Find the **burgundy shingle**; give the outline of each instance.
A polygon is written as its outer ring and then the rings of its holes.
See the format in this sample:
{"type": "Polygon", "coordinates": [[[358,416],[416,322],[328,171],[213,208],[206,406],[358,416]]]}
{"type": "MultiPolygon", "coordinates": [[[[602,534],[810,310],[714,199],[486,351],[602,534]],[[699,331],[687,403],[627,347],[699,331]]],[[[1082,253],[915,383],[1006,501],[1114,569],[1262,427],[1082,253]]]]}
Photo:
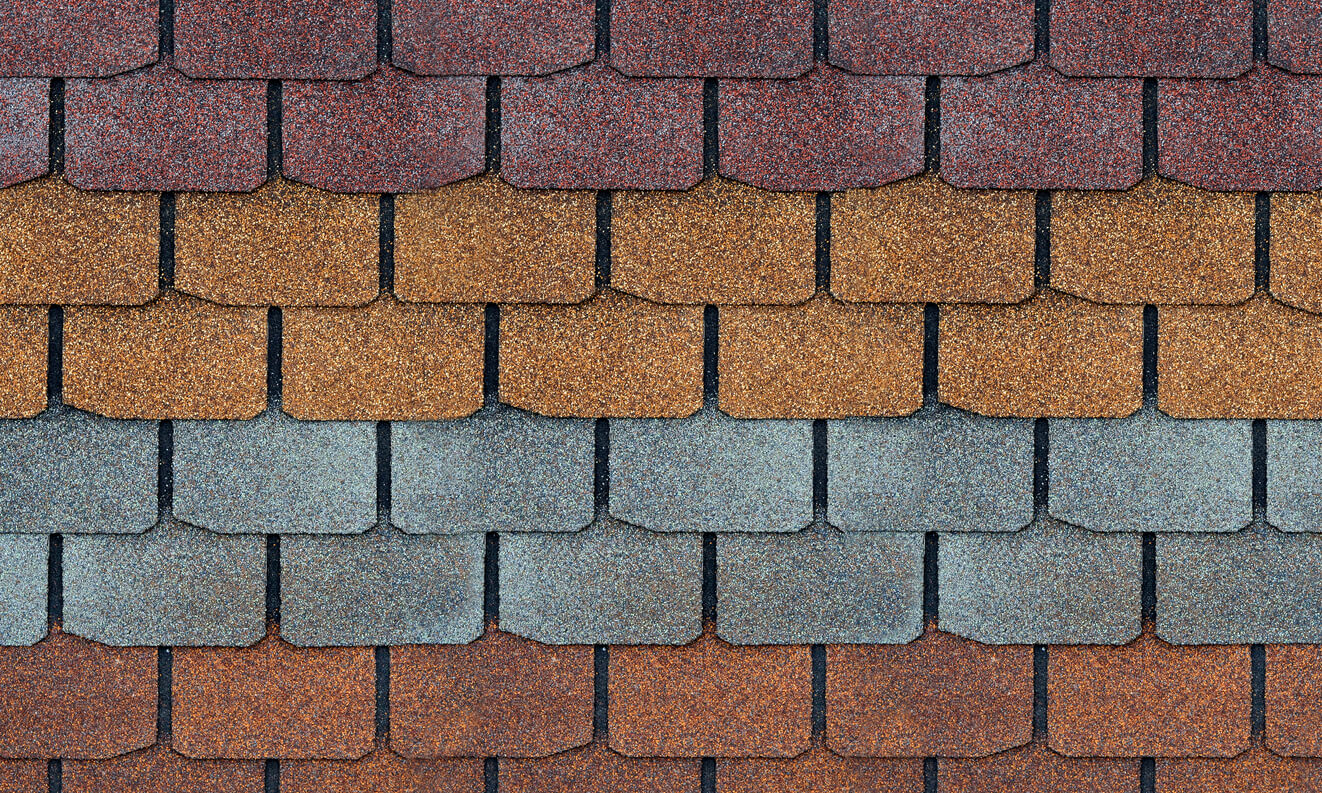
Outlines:
{"type": "Polygon", "coordinates": [[[1067,78],[1039,63],[985,77],[949,79],[942,88],[942,177],[956,186],[1052,189],[1122,189],[1134,185],[1141,178],[1142,115],[1141,81],[1067,78]]]}
{"type": "Polygon", "coordinates": [[[540,78],[517,78],[507,81],[502,95],[503,177],[512,184],[523,187],[623,189],[685,189],[702,179],[702,86],[699,80],[628,78],[599,63],[577,70],[540,78]]]}
{"type": "Polygon", "coordinates": [[[394,64],[420,74],[453,75],[509,75],[544,74],[584,63],[592,59],[595,33],[594,0],[395,0],[392,8],[394,64]]]}
{"type": "Polygon", "coordinates": [[[832,0],[829,9],[830,63],[860,74],[980,74],[1014,66],[1034,57],[1033,0],[891,0],[885,3],[874,0],[832,0]]]}
{"type": "Polygon", "coordinates": [[[483,171],[485,82],[476,78],[424,78],[384,66],[373,75],[359,82],[294,82],[284,86],[284,172],[288,177],[325,189],[346,192],[403,192],[434,188],[483,171]]]}
{"type": "Polygon", "coordinates": [[[791,77],[803,74],[811,67],[813,10],[811,0],[618,0],[611,5],[611,66],[631,76],[791,77]]]}
{"type": "Polygon", "coordinates": [[[1273,64],[1297,73],[1322,73],[1322,3],[1317,0],[1273,0],[1268,5],[1268,60],[1273,64]]]}
{"type": "Polygon", "coordinates": [[[780,190],[832,190],[879,185],[920,172],[923,167],[924,80],[907,77],[858,77],[828,66],[819,66],[805,77],[791,81],[723,81],[719,96],[720,171],[724,175],[764,188],[780,190]]]}
{"type": "Polygon", "coordinates": [[[261,81],[191,80],[164,64],[106,80],[70,80],[66,92],[67,180],[85,189],[176,191],[189,190],[252,190],[265,180],[266,135],[265,86],[261,81]]]}
{"type": "Polygon", "coordinates": [[[1160,151],[1159,166],[1163,174],[1202,188],[1218,190],[1311,190],[1322,184],[1322,138],[1317,134],[1322,125],[1322,79],[1298,76],[1260,64],[1243,77],[1228,81],[1162,81],[1159,90],[1158,135],[1160,151]]]}
{"type": "Polygon", "coordinates": [[[356,79],[370,72],[375,66],[376,5],[374,0],[245,0],[178,0],[175,7],[175,66],[193,77],[255,77],[309,79],[356,79]]]}
{"type": "Polygon", "coordinates": [[[153,62],[157,56],[159,3],[155,0],[3,0],[0,4],[0,75],[81,76],[108,76],[153,62]]]}
{"type": "Polygon", "coordinates": [[[39,79],[0,79],[0,144],[0,187],[4,187],[42,175],[48,171],[48,81],[39,79]]]}
{"type": "Polygon", "coordinates": [[[1059,0],[1051,5],[1051,65],[1067,75],[1090,76],[1234,77],[1250,68],[1252,41],[1251,35],[1252,1],[1246,0],[1059,0]]]}

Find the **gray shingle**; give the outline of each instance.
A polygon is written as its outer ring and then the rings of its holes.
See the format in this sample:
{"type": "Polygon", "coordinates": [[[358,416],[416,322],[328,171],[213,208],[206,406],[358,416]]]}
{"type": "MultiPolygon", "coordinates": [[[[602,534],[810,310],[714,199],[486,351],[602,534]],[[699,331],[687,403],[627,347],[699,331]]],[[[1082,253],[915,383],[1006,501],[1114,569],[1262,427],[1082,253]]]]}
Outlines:
{"type": "Polygon", "coordinates": [[[1285,531],[1322,531],[1322,421],[1267,421],[1267,519],[1270,524],[1285,531]]]}
{"type": "Polygon", "coordinates": [[[41,640],[47,633],[47,569],[49,541],[45,536],[23,535],[0,536],[0,646],[31,645],[41,640]]]}
{"type": "Polygon", "coordinates": [[[1178,420],[1152,410],[1143,410],[1129,417],[1114,419],[1051,419],[1050,514],[1057,519],[1097,531],[1238,531],[1252,519],[1252,502],[1250,421],[1178,420]]]}
{"type": "Polygon", "coordinates": [[[776,535],[726,534],[718,538],[717,634],[729,642],[741,644],[900,643],[912,641],[921,633],[924,536],[916,533],[856,533],[815,526],[797,533],[776,535]]]}
{"type": "Polygon", "coordinates": [[[265,542],[261,536],[225,536],[170,521],[134,537],[76,536],[64,539],[64,628],[67,632],[112,645],[246,645],[258,640],[265,634],[265,542]]]}
{"type": "Polygon", "coordinates": [[[550,644],[685,644],[701,633],[702,548],[700,535],[680,533],[659,534],[616,521],[604,520],[576,534],[503,534],[500,557],[501,629],[550,644]]]}
{"type": "Polygon", "coordinates": [[[1322,537],[1309,534],[1287,534],[1268,527],[1254,527],[1234,534],[1163,536],[1157,539],[1157,633],[1174,644],[1314,643],[1322,641],[1322,597],[1317,578],[1322,566],[1322,537]]]}
{"type": "Polygon", "coordinates": [[[988,644],[1122,644],[1138,635],[1140,627],[1141,563],[1140,536],[1131,534],[1098,534],[1054,521],[1040,521],[1014,534],[949,534],[939,538],[939,622],[941,629],[988,644]]]}
{"type": "Polygon", "coordinates": [[[34,419],[0,421],[0,531],[43,533],[139,533],[151,527],[157,520],[157,426],[155,422],[110,420],[70,409],[46,412],[34,419]]]}
{"type": "Polygon", "coordinates": [[[733,419],[709,408],[682,419],[624,419],[611,422],[611,516],[656,531],[702,532],[707,531],[798,531],[812,521],[812,429],[809,421],[733,419]]]}
{"type": "Polygon", "coordinates": [[[276,409],[270,409],[248,421],[180,421],[175,423],[174,510],[178,519],[221,533],[358,533],[372,526],[376,518],[375,467],[375,428],[371,422],[300,421],[276,409]]]}
{"type": "Polygon", "coordinates": [[[283,538],[281,549],[282,637],[294,644],[311,646],[344,645],[356,646],[413,643],[449,644],[470,642],[482,634],[484,535],[476,534],[452,536],[411,536],[390,528],[353,536],[294,536],[283,538]]]}
{"type": "Polygon", "coordinates": [[[590,420],[555,419],[502,407],[454,421],[395,423],[392,427],[392,521],[411,533],[440,533],[506,531],[578,531],[593,519],[594,422],[590,420]]]}
{"type": "Polygon", "coordinates": [[[828,422],[828,513],[831,524],[843,529],[866,531],[1017,531],[1032,520],[1033,421],[984,417],[949,408],[923,411],[908,418],[832,420],[828,422]]]}

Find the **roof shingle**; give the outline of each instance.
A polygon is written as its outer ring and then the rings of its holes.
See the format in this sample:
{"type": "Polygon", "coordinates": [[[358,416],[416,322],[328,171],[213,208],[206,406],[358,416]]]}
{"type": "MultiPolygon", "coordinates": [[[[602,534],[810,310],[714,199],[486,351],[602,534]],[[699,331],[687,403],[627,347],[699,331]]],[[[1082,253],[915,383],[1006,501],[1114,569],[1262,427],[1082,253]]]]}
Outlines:
{"type": "Polygon", "coordinates": [[[1060,0],[1051,5],[1051,65],[1063,73],[1076,76],[1115,77],[1234,77],[1249,69],[1251,58],[1251,33],[1253,9],[1251,0],[1179,0],[1154,3],[1137,0],[1060,0]]]}
{"type": "Polygon", "coordinates": [[[253,0],[239,4],[224,0],[179,0],[174,7],[174,63],[181,72],[197,78],[225,78],[248,77],[296,79],[358,79],[372,71],[376,64],[376,8],[372,0],[346,0],[332,4],[315,0],[253,0]]]}
{"type": "Polygon", "coordinates": [[[102,77],[136,68],[155,61],[157,56],[159,4],[156,0],[59,0],[36,3],[25,0],[7,0],[0,7],[0,74],[15,75],[102,77]]]}
{"type": "Polygon", "coordinates": [[[1315,193],[1277,193],[1270,197],[1270,292],[1277,299],[1289,305],[1322,314],[1322,233],[1322,196],[1315,193]]]}
{"type": "Polygon", "coordinates": [[[938,789],[950,793],[990,793],[994,791],[1015,791],[1019,793],[1050,793],[1054,791],[1068,791],[1072,793],[1109,793],[1133,788],[1140,776],[1139,761],[1098,758],[1070,758],[1055,753],[1039,742],[989,757],[973,759],[941,758],[938,768],[938,789]]]}
{"type": "Polygon", "coordinates": [[[449,0],[443,4],[424,0],[395,0],[392,6],[393,38],[393,60],[397,65],[419,74],[498,75],[545,74],[590,61],[594,51],[594,0],[449,0]]]}
{"type": "Polygon", "coordinates": [[[839,757],[827,749],[815,745],[803,754],[793,759],[738,758],[722,759],[717,762],[717,775],[721,790],[731,793],[808,793],[812,791],[866,791],[870,793],[907,793],[921,788],[923,784],[923,766],[920,760],[883,760],[839,757]]]}
{"type": "Polygon", "coordinates": [[[1000,70],[1032,59],[1034,50],[1034,6],[1031,0],[935,0],[877,3],[866,0],[833,0],[829,13],[830,62],[855,73],[883,74],[978,74],[1000,70]]]}
{"type": "Polygon", "coordinates": [[[43,793],[48,790],[48,774],[47,763],[43,761],[22,761],[0,760],[0,793],[43,793]]]}
{"type": "Polygon", "coordinates": [[[151,791],[175,791],[190,793],[260,793],[265,789],[263,764],[257,761],[201,760],[187,758],[164,746],[158,745],[140,751],[114,758],[92,761],[70,761],[63,764],[62,789],[71,793],[101,793],[105,791],[121,791],[125,793],[147,793],[151,791]]]}
{"type": "Polygon", "coordinates": [[[1208,759],[1198,758],[1160,759],[1155,766],[1155,784],[1158,789],[1175,793],[1239,793],[1243,791],[1282,791],[1322,789],[1322,763],[1310,759],[1283,758],[1260,746],[1254,746],[1238,757],[1208,759]]]}
{"type": "Polygon", "coordinates": [[[475,757],[449,760],[415,760],[402,758],[385,748],[379,748],[359,760],[295,761],[280,763],[280,787],[286,793],[407,793],[422,791],[446,791],[450,793],[480,793],[483,789],[483,761],[475,757]]]}
{"type": "Polygon", "coordinates": [[[0,350],[0,415],[9,418],[26,418],[38,415],[46,406],[48,312],[42,308],[22,308],[0,307],[0,335],[8,341],[0,350]]]}
{"type": "Polygon", "coordinates": [[[46,537],[30,535],[0,536],[0,646],[33,645],[46,635],[47,572],[49,543],[46,537]]]}
{"type": "Polygon", "coordinates": [[[1266,472],[1269,485],[1267,489],[1266,519],[1269,524],[1285,531],[1316,531],[1322,528],[1322,421],[1267,421],[1266,426],[1267,449],[1266,472]]]}
{"type": "Polygon", "coordinates": [[[1269,43],[1268,62],[1297,73],[1313,73],[1322,72],[1322,49],[1319,45],[1319,35],[1322,31],[1322,18],[1318,14],[1317,0],[1274,0],[1267,7],[1268,26],[1267,33],[1269,43]]]}
{"type": "Polygon", "coordinates": [[[47,173],[49,152],[47,140],[49,127],[48,98],[48,81],[36,79],[0,79],[0,123],[6,132],[0,142],[0,187],[6,187],[47,173]]]}
{"type": "Polygon", "coordinates": [[[669,793],[696,789],[700,786],[701,762],[695,759],[635,758],[626,757],[611,750],[601,743],[594,744],[545,758],[500,760],[500,788],[507,793],[584,793],[588,791],[610,791],[614,793],[669,793]]]}
{"type": "Polygon", "coordinates": [[[1263,741],[1266,748],[1279,755],[1297,757],[1322,757],[1322,732],[1317,728],[1322,720],[1322,645],[1305,645],[1273,645],[1266,648],[1265,692],[1266,720],[1263,741]]]}
{"type": "Polygon", "coordinates": [[[697,76],[781,78],[798,76],[806,72],[812,63],[813,11],[811,0],[680,0],[619,0],[610,6],[611,66],[628,75],[667,77],[697,76]]]}

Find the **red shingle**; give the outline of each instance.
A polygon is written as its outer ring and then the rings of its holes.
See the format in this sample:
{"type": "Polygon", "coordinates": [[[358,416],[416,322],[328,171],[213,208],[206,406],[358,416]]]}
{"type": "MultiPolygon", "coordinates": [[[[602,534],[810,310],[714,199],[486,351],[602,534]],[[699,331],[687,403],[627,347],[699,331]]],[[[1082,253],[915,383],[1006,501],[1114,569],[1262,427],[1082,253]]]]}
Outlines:
{"type": "Polygon", "coordinates": [[[872,0],[832,0],[829,7],[830,62],[853,72],[871,74],[981,74],[1013,66],[1032,59],[1034,51],[1034,4],[1032,0],[892,0],[883,3],[872,0]]]}
{"type": "Polygon", "coordinates": [[[1268,60],[1273,64],[1297,73],[1322,73],[1322,4],[1315,0],[1273,0],[1267,5],[1268,23],[1268,60]]]}
{"type": "Polygon", "coordinates": [[[811,0],[617,0],[611,4],[611,65],[627,75],[644,76],[792,77],[805,73],[811,66],[813,10],[811,0]]]}
{"type": "Polygon", "coordinates": [[[222,78],[251,77],[295,79],[357,79],[369,73],[376,65],[376,5],[374,0],[342,0],[330,4],[324,0],[250,0],[238,3],[227,0],[177,0],[175,7],[175,66],[192,77],[222,78]]]}
{"type": "Polygon", "coordinates": [[[403,0],[395,0],[392,7],[394,63],[415,73],[441,75],[512,75],[545,74],[592,60],[595,32],[593,0],[403,0]]]}
{"type": "Polygon", "coordinates": [[[27,75],[97,77],[115,74],[153,62],[157,56],[159,0],[5,0],[0,5],[0,75],[27,75]]]}
{"type": "Polygon", "coordinates": [[[1067,75],[1084,76],[1233,77],[1249,69],[1251,58],[1252,1],[1246,0],[1059,0],[1051,5],[1051,65],[1067,75]]]}
{"type": "Polygon", "coordinates": [[[4,129],[4,135],[0,137],[0,188],[43,175],[48,171],[48,81],[36,79],[0,79],[0,129],[4,129]]]}

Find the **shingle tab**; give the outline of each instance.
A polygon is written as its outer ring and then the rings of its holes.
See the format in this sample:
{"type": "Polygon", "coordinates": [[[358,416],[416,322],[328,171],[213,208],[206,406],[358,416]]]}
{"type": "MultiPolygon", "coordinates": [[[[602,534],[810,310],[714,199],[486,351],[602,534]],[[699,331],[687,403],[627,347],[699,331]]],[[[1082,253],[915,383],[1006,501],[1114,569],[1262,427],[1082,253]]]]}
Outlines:
{"type": "Polygon", "coordinates": [[[1051,37],[1050,64],[1067,75],[1105,77],[1233,77],[1247,71],[1251,63],[1253,3],[1249,0],[1178,0],[1153,3],[1136,0],[1060,0],[1052,4],[1050,12],[1051,37]]]}
{"type": "Polygon", "coordinates": [[[223,537],[191,527],[165,522],[139,537],[71,536],[64,539],[64,611],[66,632],[106,644],[122,646],[247,645],[264,635],[265,542],[258,536],[223,537]]]}
{"type": "Polygon", "coordinates": [[[702,179],[702,93],[700,80],[628,78],[600,63],[547,77],[509,79],[502,86],[502,177],[520,187],[620,189],[687,189],[702,179]]]}
{"type": "Polygon", "coordinates": [[[164,64],[106,80],[69,80],[65,93],[67,177],[71,184],[87,189],[179,191],[188,190],[253,190],[266,178],[266,142],[265,83],[253,80],[229,81],[191,80],[164,64]]]}
{"type": "Polygon", "coordinates": [[[1285,531],[1322,531],[1322,422],[1310,421],[1267,421],[1266,426],[1267,448],[1266,470],[1268,483],[1267,492],[1266,519],[1269,524],[1285,531]]]}
{"type": "Polygon", "coordinates": [[[59,0],[36,3],[25,0],[7,0],[0,8],[0,75],[80,76],[101,77],[129,70],[155,61],[157,56],[159,5],[155,0],[59,0]]]}
{"type": "Polygon", "coordinates": [[[1322,314],[1322,199],[1322,195],[1315,193],[1276,193],[1270,199],[1271,260],[1269,289],[1272,295],[1285,304],[1322,314]]]}
{"type": "Polygon", "coordinates": [[[861,77],[821,64],[804,77],[788,81],[756,80],[723,82],[719,96],[720,173],[743,182],[772,190],[832,190],[875,186],[918,173],[923,169],[923,123],[924,89],[922,79],[903,77],[861,77]]]}
{"type": "Polygon", "coordinates": [[[48,312],[43,308],[11,307],[0,307],[0,333],[7,343],[0,348],[0,418],[27,418],[39,414],[46,406],[48,327],[48,312]]]}
{"type": "Polygon", "coordinates": [[[727,793],[806,793],[816,791],[865,791],[869,793],[907,793],[923,788],[923,764],[921,760],[884,760],[840,757],[820,746],[815,745],[803,754],[791,759],[736,758],[719,760],[716,765],[720,788],[727,793]]]}
{"type": "Polygon", "coordinates": [[[733,644],[903,643],[915,639],[922,631],[923,539],[919,534],[869,534],[845,533],[824,527],[811,527],[794,534],[772,536],[725,534],[718,538],[717,594],[717,635],[733,644]]]}
{"type": "Polygon", "coordinates": [[[376,516],[375,426],[366,422],[310,422],[293,419],[274,407],[248,421],[177,422],[174,426],[174,510],[179,519],[221,533],[359,533],[374,524],[376,516]]]}
{"type": "Polygon", "coordinates": [[[48,765],[46,761],[33,760],[29,761],[20,761],[0,760],[0,793],[46,793],[48,789],[48,765]]]}
{"type": "Polygon", "coordinates": [[[610,6],[611,66],[630,76],[680,77],[685,76],[786,78],[801,75],[810,68],[813,52],[813,8],[811,0],[723,0],[703,2],[696,0],[619,0],[610,6]]]}
{"type": "Polygon", "coordinates": [[[939,409],[900,419],[828,421],[828,512],[831,525],[853,531],[1016,531],[1031,522],[1034,442],[1032,421],[987,418],[951,409],[939,409]]]}
{"type": "Polygon", "coordinates": [[[700,789],[701,762],[693,759],[647,758],[629,758],[614,752],[601,743],[594,743],[588,746],[545,758],[500,760],[500,788],[507,793],[578,793],[597,790],[615,793],[671,793],[678,791],[700,789]]]}
{"type": "Polygon", "coordinates": [[[1280,757],[1263,747],[1256,744],[1239,757],[1226,759],[1180,758],[1160,759],[1155,766],[1155,784],[1157,789],[1174,793],[1239,793],[1243,791],[1282,791],[1322,789],[1322,764],[1314,760],[1280,757]]]}
{"type": "Polygon", "coordinates": [[[47,533],[141,533],[153,525],[157,518],[157,431],[152,423],[109,420],[72,410],[48,412],[34,420],[0,422],[0,520],[0,531],[47,533]]]}
{"type": "Polygon", "coordinates": [[[1034,51],[1034,4],[1029,0],[931,0],[878,3],[867,0],[834,0],[830,7],[828,25],[831,63],[857,73],[882,74],[977,74],[1000,70],[1032,59],[1034,51]]]}
{"type": "Polygon", "coordinates": [[[1122,419],[1052,419],[1051,424],[1051,466],[1050,513],[1053,517],[1095,531],[1166,532],[1234,532],[1246,526],[1252,518],[1252,482],[1249,422],[1175,420],[1156,411],[1142,411],[1122,419]]]}
{"type": "Polygon", "coordinates": [[[1068,791],[1072,793],[1112,793],[1133,788],[1140,777],[1140,761],[1103,758],[1068,758],[1053,752],[1039,741],[1029,745],[989,757],[973,759],[941,758],[938,768],[938,789],[947,793],[986,793],[1005,791],[1020,793],[1050,793],[1054,791],[1068,791]]]}
{"type": "Polygon", "coordinates": [[[0,124],[6,131],[0,144],[0,187],[5,187],[46,174],[48,167],[48,81],[35,79],[0,79],[0,124]]]}
{"type": "Polygon", "coordinates": [[[360,760],[342,761],[295,761],[282,763],[280,769],[280,787],[286,793],[408,793],[423,791],[446,791],[450,793],[479,793],[484,790],[483,777],[483,760],[479,758],[465,758],[437,761],[404,759],[387,749],[380,747],[360,760]]]}
{"type": "Polygon", "coordinates": [[[425,0],[395,0],[392,7],[393,35],[393,61],[401,67],[420,74],[462,74],[485,75],[544,74],[591,61],[594,50],[594,0],[449,0],[443,4],[425,0]]]}
{"type": "Polygon", "coordinates": [[[221,0],[179,0],[174,7],[174,64],[181,71],[194,78],[222,78],[251,77],[297,79],[357,79],[371,72],[376,66],[376,6],[372,0],[345,0],[333,3],[305,0],[257,0],[239,4],[221,0]]]}
{"type": "Polygon", "coordinates": [[[1267,56],[1270,63],[1297,73],[1313,73],[1322,72],[1322,47],[1318,47],[1322,31],[1322,21],[1317,0],[1274,0],[1267,7],[1268,28],[1267,34],[1270,45],[1267,56]]]}
{"type": "Polygon", "coordinates": [[[391,429],[392,522],[409,533],[439,533],[508,531],[577,531],[591,522],[594,512],[593,486],[595,442],[593,421],[546,418],[516,410],[499,408],[456,421],[395,423],[391,429]]]}
{"type": "Polygon", "coordinates": [[[406,643],[461,643],[475,640],[482,632],[484,537],[478,533],[445,538],[408,536],[392,529],[378,529],[359,536],[339,537],[283,536],[281,554],[282,636],[297,645],[390,645],[406,643]]]}
{"type": "Polygon", "coordinates": [[[611,516],[654,531],[723,532],[754,531],[792,532],[804,528],[812,519],[812,430],[810,421],[736,420],[709,408],[684,419],[619,419],[611,424],[611,516]]]}
{"type": "Polygon", "coordinates": [[[960,187],[1059,189],[1125,189],[1138,182],[1142,174],[1142,122],[1141,81],[1066,78],[1043,64],[1034,64],[984,77],[948,79],[942,86],[941,177],[960,187]]]}
{"type": "Polygon", "coordinates": [[[167,746],[157,745],[140,751],[114,758],[94,761],[68,761],[63,764],[62,789],[68,793],[102,793],[106,791],[121,791],[125,793],[147,793],[151,791],[177,791],[181,793],[261,793],[264,789],[264,770],[261,761],[198,760],[187,758],[173,751],[167,746]]]}
{"type": "Polygon", "coordinates": [[[1139,536],[1128,534],[1100,535],[1052,521],[1042,521],[1013,534],[944,534],[940,540],[940,622],[943,629],[981,642],[1038,644],[1059,643],[1121,644],[1139,634],[1141,575],[1139,536]]]}
{"type": "Polygon", "coordinates": [[[1271,645],[1266,648],[1265,693],[1266,718],[1263,743],[1266,748],[1279,755],[1298,757],[1322,757],[1322,732],[1317,728],[1322,721],[1322,706],[1322,647],[1315,645],[1271,645]]]}
{"type": "Polygon", "coordinates": [[[0,646],[31,645],[41,640],[47,633],[46,615],[47,587],[48,542],[47,537],[26,535],[0,536],[0,646]]]}
{"type": "Polygon", "coordinates": [[[701,630],[702,553],[701,538],[695,534],[658,534],[614,521],[603,521],[574,534],[523,534],[502,536],[500,565],[501,623],[504,629],[548,644],[681,644],[692,640],[701,630]]]}

